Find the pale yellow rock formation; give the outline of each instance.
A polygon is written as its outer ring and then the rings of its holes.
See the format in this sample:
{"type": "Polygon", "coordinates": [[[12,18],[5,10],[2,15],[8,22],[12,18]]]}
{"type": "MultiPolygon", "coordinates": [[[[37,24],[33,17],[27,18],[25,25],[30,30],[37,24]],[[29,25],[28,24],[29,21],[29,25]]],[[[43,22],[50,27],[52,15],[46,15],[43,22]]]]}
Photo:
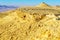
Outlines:
{"type": "MultiPolygon", "coordinates": [[[[41,9],[36,7],[34,8],[29,8],[25,9],[27,8],[21,8],[23,9],[20,8],[12,11],[4,12],[0,14],[0,40],[60,40],[60,24],[59,26],[60,22],[59,17],[60,15],[57,14],[60,14],[60,12],[58,10],[46,8],[47,9],[43,9],[43,7],[41,9]],[[27,9],[28,9],[28,10],[27,11],[27,9]],[[58,18],[58,19],[57,20],[57,18],[58,18]]],[[[49,7],[47,5],[43,4],[42,6],[46,7],[46,6],[49,7]],[[45,5],[45,6],[44,6],[44,5],[45,5]]]]}

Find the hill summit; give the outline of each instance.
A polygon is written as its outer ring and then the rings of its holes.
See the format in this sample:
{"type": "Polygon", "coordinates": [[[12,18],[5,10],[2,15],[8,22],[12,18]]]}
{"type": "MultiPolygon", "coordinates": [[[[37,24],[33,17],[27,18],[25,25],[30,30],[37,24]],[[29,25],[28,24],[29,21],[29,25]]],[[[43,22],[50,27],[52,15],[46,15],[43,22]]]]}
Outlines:
{"type": "Polygon", "coordinates": [[[47,8],[51,6],[49,5],[44,2],[42,2],[42,3],[36,6],[37,7],[45,7],[43,8],[47,7],[47,8]]]}

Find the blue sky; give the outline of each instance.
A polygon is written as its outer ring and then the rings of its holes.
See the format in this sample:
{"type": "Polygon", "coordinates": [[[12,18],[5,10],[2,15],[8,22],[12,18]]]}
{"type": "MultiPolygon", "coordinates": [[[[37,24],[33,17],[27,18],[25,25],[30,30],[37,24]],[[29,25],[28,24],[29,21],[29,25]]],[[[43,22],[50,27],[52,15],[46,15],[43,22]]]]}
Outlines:
{"type": "Polygon", "coordinates": [[[0,5],[8,5],[21,6],[34,6],[40,4],[42,2],[44,2],[50,5],[60,5],[60,0],[0,0],[0,5]]]}

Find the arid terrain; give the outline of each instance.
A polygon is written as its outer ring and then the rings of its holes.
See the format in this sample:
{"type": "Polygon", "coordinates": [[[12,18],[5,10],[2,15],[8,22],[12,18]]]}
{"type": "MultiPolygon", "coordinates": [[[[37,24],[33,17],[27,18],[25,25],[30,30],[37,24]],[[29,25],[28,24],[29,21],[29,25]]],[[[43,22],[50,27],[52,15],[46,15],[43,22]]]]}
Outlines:
{"type": "Polygon", "coordinates": [[[60,40],[60,6],[51,6],[43,2],[43,3],[40,4],[35,6],[29,7],[21,7],[14,10],[12,10],[4,12],[0,12],[0,40],[60,40]]]}

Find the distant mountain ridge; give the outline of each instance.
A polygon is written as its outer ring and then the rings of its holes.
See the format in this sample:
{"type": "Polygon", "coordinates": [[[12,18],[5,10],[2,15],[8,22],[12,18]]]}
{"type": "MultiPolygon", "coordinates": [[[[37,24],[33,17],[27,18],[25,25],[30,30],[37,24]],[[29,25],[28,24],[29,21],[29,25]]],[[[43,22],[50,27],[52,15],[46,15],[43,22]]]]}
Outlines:
{"type": "Polygon", "coordinates": [[[10,6],[4,5],[0,5],[0,7],[9,8],[17,8],[17,6],[10,6]]]}
{"type": "Polygon", "coordinates": [[[0,12],[1,12],[14,9],[19,8],[16,6],[10,6],[4,5],[0,5],[0,12]]]}

